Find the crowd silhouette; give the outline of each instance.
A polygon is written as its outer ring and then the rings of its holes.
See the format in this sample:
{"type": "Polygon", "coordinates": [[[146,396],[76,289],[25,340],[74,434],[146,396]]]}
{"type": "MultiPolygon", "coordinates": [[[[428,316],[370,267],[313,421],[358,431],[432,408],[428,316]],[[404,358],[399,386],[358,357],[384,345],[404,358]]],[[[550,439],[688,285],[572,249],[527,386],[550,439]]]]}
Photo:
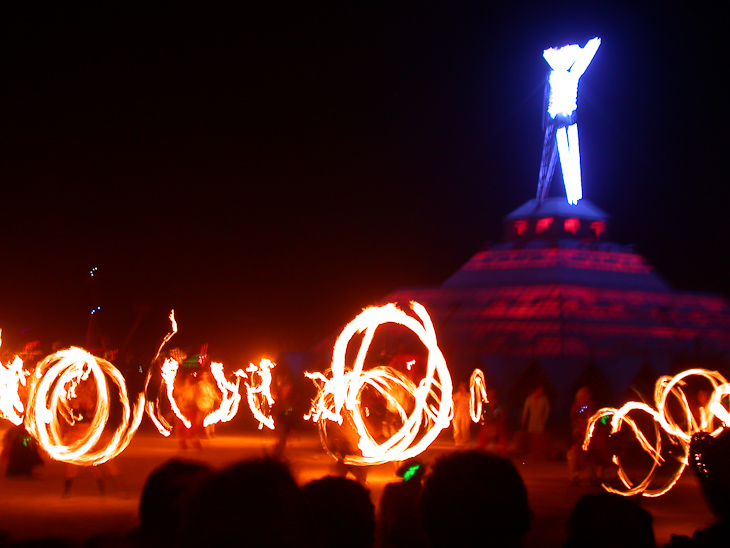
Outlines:
{"type": "MultiPolygon", "coordinates": [[[[139,526],[125,534],[104,534],[88,537],[83,548],[230,548],[236,546],[318,548],[345,547],[362,548],[521,547],[530,527],[532,517],[525,482],[509,459],[477,449],[446,451],[428,467],[418,460],[404,461],[397,472],[398,480],[386,485],[377,510],[366,485],[344,476],[327,476],[299,486],[286,462],[275,456],[248,459],[217,471],[206,464],[173,458],[149,474],[139,501],[139,526]]],[[[569,536],[565,548],[592,547],[656,547],[651,514],[632,499],[603,492],[583,496],[576,504],[565,527],[569,536]]],[[[691,536],[672,536],[670,548],[726,546],[730,520],[730,429],[725,429],[720,436],[696,435],[691,444],[691,465],[718,523],[691,536]]],[[[58,539],[15,540],[0,532],[0,548],[45,548],[74,546],[58,539]]]]}

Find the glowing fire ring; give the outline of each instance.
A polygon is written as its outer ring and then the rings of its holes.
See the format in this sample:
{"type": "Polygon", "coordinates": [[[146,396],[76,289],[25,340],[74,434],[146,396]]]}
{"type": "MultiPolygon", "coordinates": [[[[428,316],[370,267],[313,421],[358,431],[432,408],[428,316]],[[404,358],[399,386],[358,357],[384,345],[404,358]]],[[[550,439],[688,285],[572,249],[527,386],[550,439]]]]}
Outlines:
{"type": "Polygon", "coordinates": [[[689,446],[693,434],[700,432],[707,432],[716,437],[722,430],[722,426],[712,430],[714,417],[730,427],[730,414],[720,401],[730,393],[730,386],[724,377],[718,373],[701,369],[689,369],[673,377],[660,377],[656,383],[654,395],[656,410],[641,402],[629,402],[619,409],[611,408],[602,408],[589,419],[583,450],[588,450],[597,422],[605,417],[611,417],[611,426],[610,435],[617,433],[625,423],[630,428],[642,448],[652,459],[653,465],[642,481],[636,484],[630,480],[617,455],[613,455],[612,460],[618,467],[618,475],[625,489],[618,489],[603,483],[603,488],[610,492],[626,496],[641,494],[648,497],[656,497],[665,494],[676,484],[688,464],[689,446]],[[663,485],[655,489],[648,488],[664,459],[661,454],[662,446],[658,428],[663,430],[670,438],[682,448],[683,454],[678,460],[680,467],[663,485]],[[684,379],[690,376],[697,376],[707,379],[712,385],[713,393],[708,404],[700,409],[700,418],[699,423],[692,412],[685,393],[682,387],[685,383],[684,379]],[[635,411],[645,412],[655,420],[656,440],[652,445],[629,414],[635,411]],[[674,396],[681,410],[683,427],[674,419],[667,406],[667,401],[670,395],[674,396]]]}
{"type": "Polygon", "coordinates": [[[48,356],[37,365],[31,385],[25,420],[25,426],[41,447],[55,460],[80,465],[99,465],[115,457],[128,446],[141,421],[144,398],[142,394],[131,412],[125,381],[120,372],[108,361],[93,356],[82,349],[73,347],[48,356]],[[75,390],[80,382],[85,381],[90,377],[94,380],[97,396],[89,428],[78,439],[68,444],[62,442],[64,425],[61,420],[70,425],[81,419],[74,411],[71,402],[75,396],[75,390]],[[107,441],[100,441],[105,432],[109,416],[109,389],[107,377],[117,386],[122,412],[120,423],[107,441]]]}
{"type": "Polygon", "coordinates": [[[488,403],[488,400],[485,383],[485,378],[483,372],[479,369],[475,369],[470,378],[470,415],[473,422],[476,423],[481,419],[483,403],[488,403]]]}
{"type": "Polygon", "coordinates": [[[443,355],[438,346],[432,322],[424,307],[414,301],[410,305],[418,319],[407,314],[393,303],[378,307],[367,308],[345,327],[334,346],[329,378],[319,373],[305,373],[320,389],[306,418],[320,423],[320,431],[326,438],[326,420],[342,425],[344,414],[356,429],[361,456],[348,456],[343,459],[346,464],[367,465],[406,460],[423,452],[435,439],[441,430],[449,426],[452,415],[452,381],[443,355]],[[425,376],[417,385],[395,369],[388,367],[379,367],[363,372],[363,364],[377,327],[387,323],[400,324],[414,332],[429,351],[425,376]],[[402,427],[382,443],[377,443],[365,423],[359,397],[366,385],[372,387],[385,398],[387,403],[395,408],[403,422],[402,427]],[[352,369],[346,369],[345,362],[346,351],[353,335],[365,332],[352,369]],[[403,403],[392,394],[395,387],[406,389],[413,402],[413,408],[408,414],[403,403]]]}

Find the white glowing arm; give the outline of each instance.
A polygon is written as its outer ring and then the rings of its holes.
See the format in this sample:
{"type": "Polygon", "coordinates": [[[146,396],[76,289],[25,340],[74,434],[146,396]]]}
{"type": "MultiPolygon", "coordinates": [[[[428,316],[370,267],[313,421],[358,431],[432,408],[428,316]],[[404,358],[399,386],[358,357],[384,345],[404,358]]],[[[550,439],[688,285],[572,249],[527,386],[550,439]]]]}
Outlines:
{"type": "Polygon", "coordinates": [[[588,41],[585,46],[581,50],[575,62],[570,69],[570,73],[577,79],[579,79],[585,71],[595,55],[601,43],[601,39],[596,37],[588,41]]]}

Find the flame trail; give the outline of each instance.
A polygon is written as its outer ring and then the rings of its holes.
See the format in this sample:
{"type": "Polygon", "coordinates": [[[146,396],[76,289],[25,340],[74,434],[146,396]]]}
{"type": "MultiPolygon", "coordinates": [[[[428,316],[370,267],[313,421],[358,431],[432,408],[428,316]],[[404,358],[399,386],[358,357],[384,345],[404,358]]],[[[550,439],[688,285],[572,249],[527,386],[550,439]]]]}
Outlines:
{"type": "Polygon", "coordinates": [[[228,381],[225,376],[222,363],[215,362],[211,362],[210,369],[213,376],[222,395],[220,404],[218,409],[212,411],[204,418],[203,423],[204,427],[220,422],[228,422],[235,416],[238,410],[241,398],[239,391],[240,378],[244,373],[240,370],[234,372],[236,379],[235,383],[228,381]]]}
{"type": "MultiPolygon", "coordinates": [[[[161,353],[164,346],[178,331],[173,309],[170,314],[171,330],[164,338],[155,356],[152,361],[152,364],[148,370],[145,382],[144,394],[147,401],[145,408],[147,414],[160,433],[165,436],[169,436],[172,430],[172,426],[164,417],[160,408],[160,401],[162,390],[163,379],[159,378],[156,386],[157,390],[155,397],[151,395],[153,374],[156,372],[155,364],[161,353]]],[[[170,393],[167,397],[172,400],[170,393]]],[[[165,365],[163,362],[163,369],[165,365]]]]}
{"type": "Polygon", "coordinates": [[[481,370],[477,368],[473,372],[470,378],[470,415],[473,422],[475,423],[479,422],[482,412],[482,405],[489,402],[486,391],[484,374],[481,370]]]}
{"type": "Polygon", "coordinates": [[[320,431],[326,446],[327,421],[342,425],[344,414],[353,426],[359,439],[358,444],[362,456],[345,456],[345,464],[366,465],[405,460],[421,453],[433,442],[440,431],[448,426],[452,417],[452,382],[444,357],[438,346],[432,322],[424,307],[413,301],[411,306],[418,319],[407,314],[393,303],[378,307],[367,308],[346,326],[334,345],[331,369],[327,372],[331,377],[318,373],[305,373],[319,389],[309,414],[304,417],[319,423],[320,431]],[[426,375],[417,385],[397,370],[383,366],[363,372],[363,364],[377,327],[387,323],[403,325],[416,334],[429,351],[426,375]],[[363,417],[368,411],[361,406],[361,396],[365,387],[371,387],[379,396],[384,398],[388,407],[396,412],[402,422],[401,428],[382,443],[376,442],[363,417]],[[348,345],[353,336],[361,332],[365,332],[353,366],[348,369],[345,364],[348,345]],[[412,405],[406,405],[400,392],[404,392],[412,405]]]}
{"type": "MultiPolygon", "coordinates": [[[[16,355],[11,363],[6,364],[0,363],[0,417],[8,420],[15,425],[20,425],[23,421],[23,417],[24,407],[20,397],[20,387],[26,385],[26,378],[28,374],[23,368],[23,362],[21,358],[16,355]]],[[[0,328],[0,347],[2,344],[2,331],[0,328]]]]}
{"type": "MultiPolygon", "coordinates": [[[[174,358],[170,357],[165,359],[159,370],[160,376],[156,375],[157,369],[154,365],[161,353],[164,346],[179,329],[172,310],[170,316],[171,330],[166,336],[160,346],[146,377],[145,388],[145,395],[147,399],[146,412],[161,434],[167,437],[171,434],[173,427],[162,414],[160,405],[161,399],[164,394],[173,412],[180,420],[185,428],[192,428],[192,423],[179,407],[175,397],[174,385],[180,363],[174,358]],[[152,397],[153,377],[156,381],[156,396],[152,397]]],[[[221,402],[218,408],[209,412],[203,419],[203,428],[216,423],[230,421],[237,413],[241,397],[239,393],[240,377],[244,375],[241,370],[234,372],[237,378],[235,382],[228,381],[225,376],[223,364],[213,361],[210,365],[211,373],[221,394],[221,402]]]]}
{"type": "Polygon", "coordinates": [[[708,432],[715,438],[722,430],[722,426],[713,429],[714,417],[730,427],[730,414],[721,402],[730,392],[730,386],[720,373],[699,369],[689,369],[673,377],[664,376],[658,379],[655,386],[654,398],[656,410],[642,402],[628,402],[619,409],[611,408],[602,408],[589,419],[583,450],[588,450],[597,422],[605,417],[611,417],[610,435],[617,433],[625,423],[630,428],[642,448],[652,459],[652,467],[641,482],[634,484],[622,466],[619,456],[614,454],[612,460],[618,467],[618,475],[625,489],[617,489],[603,483],[604,490],[626,496],[638,494],[649,497],[661,496],[670,490],[679,479],[688,463],[689,447],[692,435],[698,432],[708,432]],[[662,447],[659,428],[667,434],[671,442],[681,447],[682,455],[677,459],[681,466],[663,485],[654,489],[649,488],[659,468],[665,460],[662,456],[662,447]],[[684,391],[685,377],[696,376],[708,380],[712,385],[713,393],[709,403],[701,407],[699,423],[694,416],[684,391]],[[628,414],[635,411],[647,413],[655,422],[656,444],[650,443],[637,424],[628,414]],[[671,394],[681,409],[681,419],[675,420],[667,406],[667,400],[671,394]]]}
{"type": "MultiPolygon", "coordinates": [[[[99,465],[115,457],[128,446],[141,421],[145,397],[141,395],[131,411],[125,382],[120,372],[108,361],[93,356],[81,348],[73,347],[48,356],[37,365],[31,385],[24,425],[38,443],[53,459],[79,465],[99,465]],[[83,415],[89,411],[75,409],[73,404],[78,397],[77,390],[82,382],[93,382],[96,392],[96,400],[90,413],[90,423],[85,432],[69,443],[64,442],[69,428],[89,417],[83,415]],[[109,389],[107,377],[117,386],[122,412],[120,423],[107,441],[101,441],[109,419],[109,389]]],[[[82,426],[76,426],[74,431],[77,435],[82,426]]]]}
{"type": "Polygon", "coordinates": [[[275,429],[274,419],[271,415],[271,409],[275,402],[271,393],[272,371],[276,364],[267,359],[263,358],[258,366],[252,363],[249,366],[245,371],[250,374],[245,384],[247,393],[247,399],[249,407],[255,419],[259,421],[259,430],[264,426],[272,430],[275,429]]]}

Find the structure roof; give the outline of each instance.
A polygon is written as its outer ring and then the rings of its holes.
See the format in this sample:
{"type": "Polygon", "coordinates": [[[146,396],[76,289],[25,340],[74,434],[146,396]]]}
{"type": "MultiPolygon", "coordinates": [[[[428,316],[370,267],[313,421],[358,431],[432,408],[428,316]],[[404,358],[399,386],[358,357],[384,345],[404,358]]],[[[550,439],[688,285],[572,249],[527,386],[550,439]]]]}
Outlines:
{"type": "Polygon", "coordinates": [[[540,205],[537,199],[532,199],[513,211],[504,218],[507,220],[513,220],[531,218],[550,217],[569,218],[573,217],[590,221],[604,221],[608,219],[609,215],[593,204],[585,199],[580,199],[576,205],[571,205],[563,198],[554,197],[552,198],[546,198],[540,205]]]}
{"type": "Polygon", "coordinates": [[[501,245],[479,252],[441,285],[445,288],[485,288],[489,287],[570,284],[583,286],[637,290],[669,291],[670,287],[644,258],[630,249],[608,244],[582,245],[574,240],[561,239],[556,241],[544,240],[534,240],[525,245],[501,245]]]}
{"type": "MultiPolygon", "coordinates": [[[[539,234],[532,232],[519,239],[508,237],[490,248],[478,252],[440,286],[398,289],[385,298],[384,302],[418,300],[429,310],[447,353],[477,356],[518,356],[575,358],[637,356],[644,358],[654,352],[666,355],[689,350],[694,341],[706,340],[716,349],[730,349],[730,303],[719,296],[674,291],[647,260],[630,247],[604,240],[539,234]]],[[[563,199],[546,199],[539,208],[533,199],[506,216],[507,223],[531,217],[579,218],[591,221],[606,221],[608,215],[585,200],[572,207],[563,199]]]]}

